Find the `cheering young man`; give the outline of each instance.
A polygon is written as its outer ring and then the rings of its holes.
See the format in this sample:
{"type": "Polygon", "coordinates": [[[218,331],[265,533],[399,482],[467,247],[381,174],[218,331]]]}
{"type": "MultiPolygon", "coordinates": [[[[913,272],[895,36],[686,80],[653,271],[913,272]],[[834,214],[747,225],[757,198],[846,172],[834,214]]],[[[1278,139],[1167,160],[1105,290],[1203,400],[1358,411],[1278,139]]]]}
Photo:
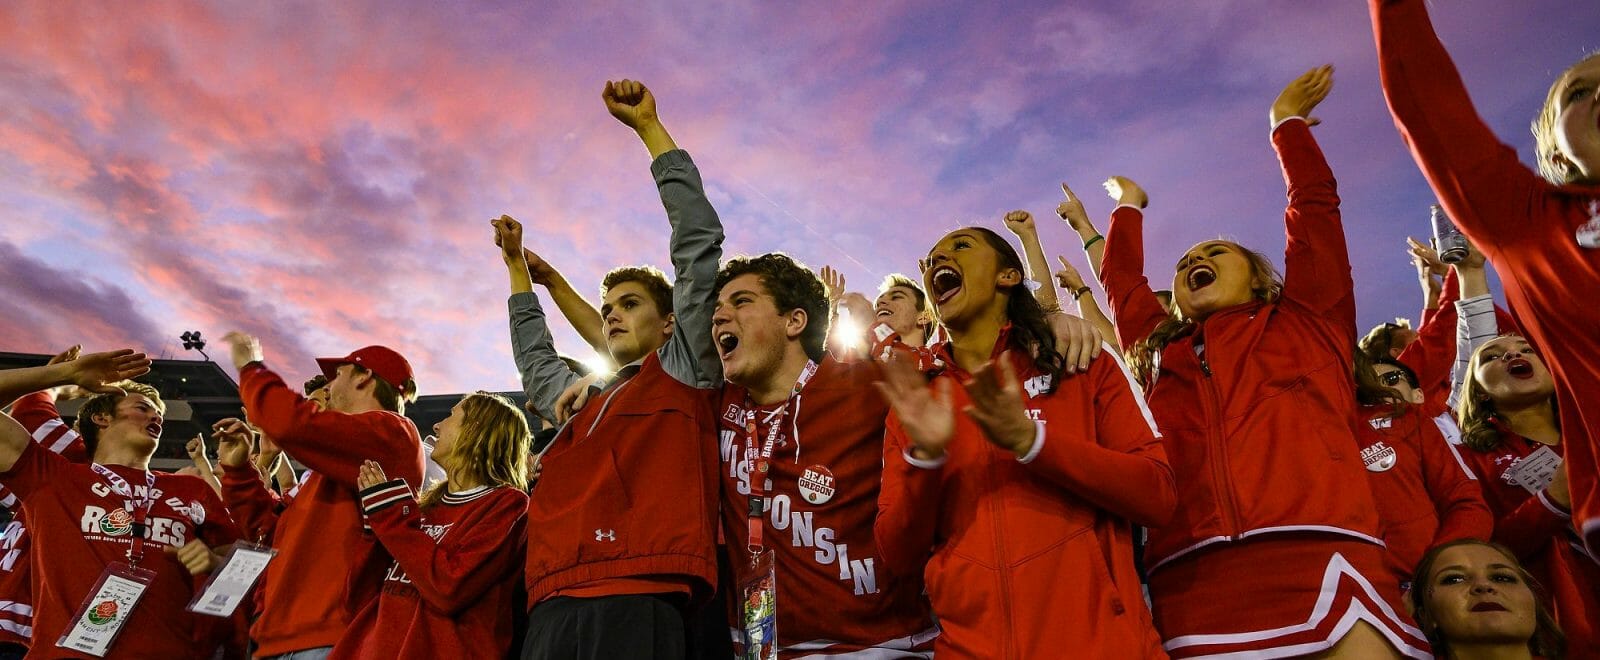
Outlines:
{"type": "Polygon", "coordinates": [[[213,570],[220,558],[210,549],[234,542],[238,536],[225,508],[210,487],[196,477],[150,472],[147,465],[159,442],[164,408],[152,388],[127,382],[127,392],[111,384],[148,372],[150,362],[141,354],[124,351],[84,355],[76,360],[39,367],[0,371],[0,405],[26,393],[73,383],[99,393],[80,408],[79,429],[93,463],[74,463],[31,440],[28,431],[12,417],[0,413],[0,481],[19,498],[32,538],[33,654],[51,657],[155,658],[209,656],[217,641],[218,624],[184,611],[198,584],[197,575],[213,570]]]}
{"type": "MultiPolygon", "coordinates": [[[[720,222],[706,198],[697,168],[686,152],[679,150],[656,116],[655,98],[641,83],[625,80],[606,84],[603,97],[610,114],[637,132],[651,155],[653,173],[672,228],[670,249],[677,285],[652,268],[620,268],[608,273],[603,282],[605,345],[620,371],[593,404],[567,423],[543,457],[543,471],[529,503],[526,575],[530,620],[523,658],[685,657],[686,608],[705,601],[716,584],[715,540],[716,457],[710,441],[716,427],[710,403],[722,377],[709,335],[714,282],[723,234],[720,222]]],[[[580,378],[556,354],[542,308],[534,293],[520,223],[504,216],[493,222],[514,289],[508,304],[514,353],[530,401],[539,411],[555,411],[557,395],[580,378]]]]}
{"type": "MultiPolygon", "coordinates": [[[[380,549],[363,539],[363,521],[357,487],[359,469],[365,459],[376,460],[388,474],[420,486],[424,467],[421,440],[413,423],[402,415],[404,401],[415,397],[416,388],[409,363],[399,353],[379,345],[362,348],[345,357],[317,359],[328,380],[328,409],[323,409],[293,389],[265,365],[257,339],[234,331],[223,338],[231,345],[232,360],[240,373],[240,395],[251,422],[312,472],[274,525],[272,544],[279,552],[266,572],[262,613],[251,630],[258,658],[290,656],[296,660],[325,657],[344,632],[356,608],[375,595],[389,562],[380,549]]],[[[261,477],[244,452],[221,447],[224,489],[231,501],[253,502],[260,507],[274,506],[261,477]]],[[[221,443],[233,447],[250,441],[248,429],[218,434],[221,443]]],[[[243,518],[260,516],[241,512],[243,518]]]]}

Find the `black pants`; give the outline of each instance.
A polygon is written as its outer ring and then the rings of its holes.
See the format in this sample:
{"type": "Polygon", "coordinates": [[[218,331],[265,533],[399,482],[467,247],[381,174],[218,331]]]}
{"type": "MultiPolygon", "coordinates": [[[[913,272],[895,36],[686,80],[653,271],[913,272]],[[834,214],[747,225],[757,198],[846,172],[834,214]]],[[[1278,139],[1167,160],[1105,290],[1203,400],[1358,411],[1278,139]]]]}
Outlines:
{"type": "Polygon", "coordinates": [[[608,660],[622,658],[646,660],[683,660],[686,654],[685,621],[681,608],[665,598],[646,595],[624,595],[595,598],[577,598],[559,597],[542,602],[530,612],[527,636],[522,652],[522,660],[608,660]]]}

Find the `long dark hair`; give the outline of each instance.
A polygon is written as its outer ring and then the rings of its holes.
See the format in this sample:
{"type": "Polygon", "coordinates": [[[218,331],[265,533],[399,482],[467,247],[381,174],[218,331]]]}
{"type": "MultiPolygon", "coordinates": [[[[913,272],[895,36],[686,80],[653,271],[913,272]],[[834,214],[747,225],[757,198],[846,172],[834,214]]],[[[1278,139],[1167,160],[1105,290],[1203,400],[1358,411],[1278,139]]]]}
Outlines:
{"type": "Polygon", "coordinates": [[[1493,549],[1505,557],[1521,579],[1534,594],[1536,626],[1533,637],[1527,643],[1533,655],[1550,660],[1560,660],[1565,657],[1566,638],[1546,605],[1547,598],[1538,582],[1525,570],[1510,550],[1498,544],[1472,539],[1461,539],[1434,547],[1427,552],[1417,565],[1411,590],[1405,594],[1419,628],[1424,632],[1435,653],[1440,657],[1449,657],[1449,641],[1442,636],[1432,611],[1428,609],[1427,596],[1431,586],[1433,568],[1442,552],[1450,548],[1467,545],[1477,545],[1493,549]]]}
{"type": "MultiPolygon", "coordinates": [[[[1035,368],[1051,376],[1048,391],[1053,391],[1065,368],[1065,359],[1057,349],[1055,335],[1047,319],[1047,315],[1061,310],[1046,310],[1022,283],[1008,290],[1006,314],[1012,328],[1007,336],[1008,348],[1030,356],[1035,368]]],[[[1021,257],[1008,241],[997,233],[986,228],[973,226],[964,229],[978,234],[999,255],[1001,268],[1014,268],[1020,273],[1026,273],[1021,257]]]]}

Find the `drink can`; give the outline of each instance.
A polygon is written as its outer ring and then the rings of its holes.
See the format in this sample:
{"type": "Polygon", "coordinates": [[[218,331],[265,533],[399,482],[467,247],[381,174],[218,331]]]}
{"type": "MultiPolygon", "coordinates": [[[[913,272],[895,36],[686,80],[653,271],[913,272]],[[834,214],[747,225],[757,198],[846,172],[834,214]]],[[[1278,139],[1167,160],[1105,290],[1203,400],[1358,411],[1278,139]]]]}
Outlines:
{"type": "Polygon", "coordinates": [[[1439,205],[1431,205],[1431,221],[1435,248],[1441,261],[1447,264],[1453,264],[1458,263],[1465,259],[1468,253],[1468,242],[1466,238],[1456,227],[1439,205]]]}

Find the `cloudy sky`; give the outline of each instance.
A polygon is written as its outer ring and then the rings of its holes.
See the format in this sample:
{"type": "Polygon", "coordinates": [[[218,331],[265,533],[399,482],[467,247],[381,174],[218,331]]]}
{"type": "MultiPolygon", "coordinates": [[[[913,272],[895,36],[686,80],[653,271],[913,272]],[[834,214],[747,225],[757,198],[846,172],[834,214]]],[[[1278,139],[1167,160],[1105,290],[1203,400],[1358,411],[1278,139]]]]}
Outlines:
{"type": "MultiPolygon", "coordinates": [[[[871,289],[885,273],[908,270],[944,230],[1026,208],[1045,219],[1046,248],[1082,260],[1073,236],[1050,215],[1066,180],[1100,220],[1113,206],[1096,184],[1112,173],[1133,177],[1152,193],[1148,254],[1157,279],[1190,243],[1223,234],[1274,255],[1281,254],[1283,188],[1267,138],[1267,108],[1283,84],[1314,64],[1335,63],[1337,83],[1316,131],[1340,180],[1363,327],[1399,315],[1414,316],[1419,298],[1402,237],[1424,233],[1430,194],[1394,131],[1380,94],[1366,3],[1241,1],[973,3],[881,2],[503,3],[371,2],[79,3],[42,0],[0,6],[0,350],[47,352],[81,341],[92,349],[130,344],[158,356],[184,357],[176,335],[197,328],[215,341],[233,327],[261,335],[269,361],[296,378],[314,371],[310,358],[381,341],[411,357],[424,393],[516,388],[503,309],[507,285],[486,221],[507,212],[529,224],[530,242],[591,296],[607,267],[634,262],[666,267],[667,228],[640,144],[605,112],[598,95],[606,78],[640,78],[656,91],[663,120],[699,163],[727,229],[729,254],[783,249],[810,264],[838,266],[857,289],[871,289]]],[[[1528,125],[1554,75],[1600,42],[1600,3],[1565,0],[1434,0],[1432,12],[1486,119],[1528,159],[1528,125]]],[[[560,348],[580,356],[590,352],[563,329],[560,348]]]]}

